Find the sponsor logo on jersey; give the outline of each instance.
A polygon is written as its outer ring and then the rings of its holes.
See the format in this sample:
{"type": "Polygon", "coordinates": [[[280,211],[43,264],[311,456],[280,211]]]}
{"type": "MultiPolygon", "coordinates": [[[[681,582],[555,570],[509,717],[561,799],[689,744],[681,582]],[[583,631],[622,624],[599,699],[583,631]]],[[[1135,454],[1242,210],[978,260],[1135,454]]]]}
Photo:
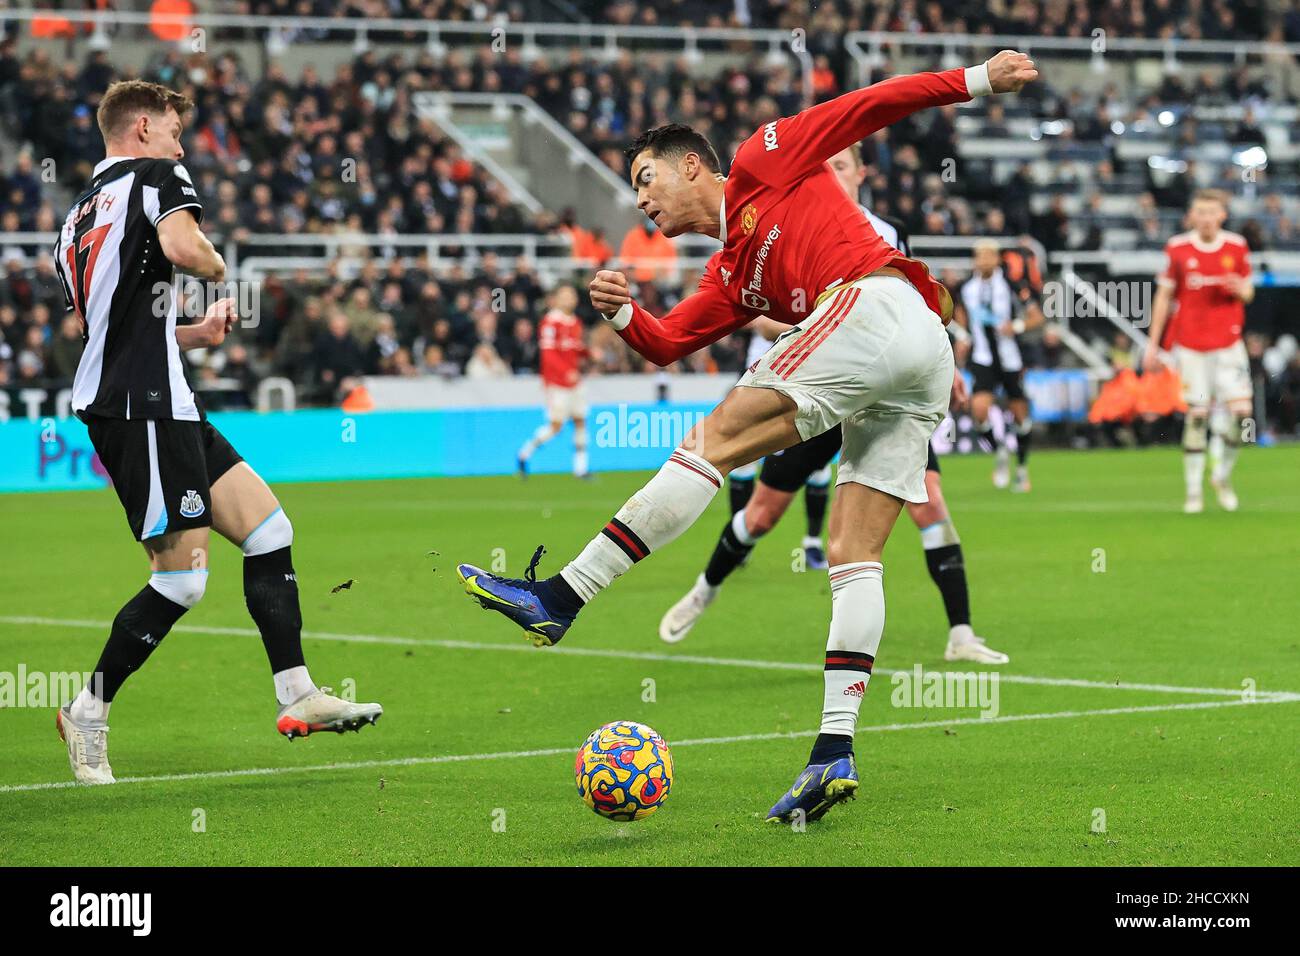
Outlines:
{"type": "Polygon", "coordinates": [[[750,203],[743,208],[741,214],[741,226],[744,233],[748,235],[752,232],[757,223],[757,210],[755,205],[750,203]]]}
{"type": "Polygon", "coordinates": [[[766,311],[770,306],[767,299],[759,293],[762,287],[764,266],[775,242],[781,234],[779,225],[773,225],[766,237],[755,258],[754,273],[746,289],[742,291],[742,303],[746,306],[766,311]]]}
{"type": "Polygon", "coordinates": [[[729,285],[733,272],[727,268],[719,266],[719,270],[724,283],[724,287],[729,285]]]}
{"type": "Polygon", "coordinates": [[[765,151],[772,151],[778,148],[776,129],[777,121],[772,121],[765,125],[763,129],[763,136],[765,151]]]}
{"type": "Polygon", "coordinates": [[[205,506],[201,496],[199,496],[196,490],[191,489],[181,498],[179,510],[180,514],[186,518],[194,518],[202,515],[205,510],[205,506]]]}

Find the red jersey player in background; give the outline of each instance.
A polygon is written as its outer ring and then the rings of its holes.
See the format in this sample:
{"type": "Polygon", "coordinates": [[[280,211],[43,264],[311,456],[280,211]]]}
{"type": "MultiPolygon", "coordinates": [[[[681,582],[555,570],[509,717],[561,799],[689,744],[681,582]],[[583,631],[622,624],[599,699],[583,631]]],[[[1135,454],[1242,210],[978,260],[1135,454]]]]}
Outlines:
{"type": "Polygon", "coordinates": [[[1203,482],[1210,411],[1216,402],[1226,406],[1231,417],[1219,435],[1224,449],[1209,479],[1223,509],[1235,512],[1239,502],[1230,480],[1248,418],[1252,412],[1252,389],[1247,352],[1242,337],[1246,306],[1254,297],[1248,246],[1241,235],[1221,229],[1227,217],[1227,196],[1219,190],[1201,190],[1194,196],[1189,213],[1190,231],[1172,237],[1166,245],[1167,264],[1157,278],[1158,287],[1143,367],[1154,372],[1163,366],[1159,347],[1172,302],[1177,304],[1173,333],[1173,352],[1187,403],[1183,440],[1186,493],[1184,512],[1197,514],[1203,510],[1203,482]]]}
{"type": "Polygon", "coordinates": [[[582,322],[575,314],[579,295],[574,287],[566,284],[558,287],[551,293],[551,306],[540,323],[538,334],[540,357],[540,371],[545,395],[547,420],[519,450],[517,460],[520,475],[526,476],[528,461],[537,448],[553,438],[560,432],[566,420],[572,420],[574,427],[573,474],[580,478],[587,478],[588,470],[586,417],[587,408],[580,370],[582,361],[588,354],[584,339],[582,322]]]}
{"type": "Polygon", "coordinates": [[[642,133],[627,151],[639,208],[670,238],[690,231],[719,238],[724,246],[710,259],[697,290],[660,318],[634,303],[626,275],[602,269],[590,284],[591,302],[628,344],[656,363],[664,366],[718,340],[763,315],[792,326],[747,372],[719,406],[698,424],[655,476],[624,505],[577,557],[551,578],[536,580],[539,547],[523,579],[506,579],[464,563],[456,569],[469,595],[523,627],[538,645],[554,644],[565,634],[584,605],[636,563],[681,535],[707,509],[728,471],[842,425],[843,443],[829,530],[831,618],[825,658],[822,722],[807,766],[767,814],[771,823],[818,819],[835,804],[854,795],[859,785],[852,747],[858,714],[884,627],[883,548],[905,501],[924,502],[928,441],[947,410],[955,365],[945,325],[952,313],[951,297],[924,265],[888,245],[842,188],[827,163],[831,157],[880,129],[924,108],[967,101],[976,96],[1017,90],[1038,76],[1029,57],[1005,50],[977,67],[895,77],[766,124],[740,145],[726,177],[707,137],[675,123],[642,133]]]}

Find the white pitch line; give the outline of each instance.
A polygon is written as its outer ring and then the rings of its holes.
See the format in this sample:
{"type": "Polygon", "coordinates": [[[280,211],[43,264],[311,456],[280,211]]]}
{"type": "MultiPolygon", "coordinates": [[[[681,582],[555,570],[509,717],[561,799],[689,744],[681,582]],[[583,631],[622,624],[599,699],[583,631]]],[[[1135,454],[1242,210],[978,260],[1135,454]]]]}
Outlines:
{"type": "MultiPolygon", "coordinates": [[[[303,631],[303,638],[326,641],[481,651],[539,653],[555,655],[748,668],[785,671],[822,673],[823,664],[807,662],[789,662],[580,647],[558,646],[540,650],[522,641],[518,643],[479,642],[447,639],[421,639],[396,636],[303,631]]],[[[1000,683],[1113,690],[1124,690],[1209,696],[1242,697],[1244,688],[1214,688],[1116,681],[1105,681],[1013,674],[998,672],[1000,683]]],[[[0,624],[74,627],[108,631],[109,622],[28,616],[0,616],[0,624]]],[[[258,636],[259,632],[251,628],[227,627],[181,624],[172,631],[229,636],[258,636]]],[[[1293,691],[1256,691],[1256,699],[1287,699],[1293,691]]],[[[878,669],[874,675],[912,674],[912,670],[894,669],[878,669]]],[[[927,673],[944,673],[931,670],[927,673]]]]}
{"type": "MultiPolygon", "coordinates": [[[[117,784],[153,783],[268,776],[349,770],[434,765],[451,763],[566,755],[576,753],[575,747],[570,747],[346,762],[305,766],[267,767],[118,778],[117,784]]],[[[1300,694],[1267,699],[1199,702],[997,716],[991,718],[975,717],[874,725],[856,728],[858,734],[941,728],[957,726],[1004,724],[1029,721],[1223,708],[1228,707],[1300,702],[1300,694]]],[[[708,745],[720,745],[817,737],[819,730],[807,730],[689,739],[669,743],[672,748],[708,745]]],[[[54,782],[0,786],[0,794],[67,789],[79,786],[75,781],[54,782]]]]}

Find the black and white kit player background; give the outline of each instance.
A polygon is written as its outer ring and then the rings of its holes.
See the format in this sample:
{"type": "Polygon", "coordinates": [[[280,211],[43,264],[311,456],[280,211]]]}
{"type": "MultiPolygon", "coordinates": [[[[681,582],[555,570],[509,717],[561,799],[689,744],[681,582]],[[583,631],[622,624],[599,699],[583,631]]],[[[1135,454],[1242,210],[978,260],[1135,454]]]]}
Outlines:
{"type": "Polygon", "coordinates": [[[989,413],[1000,388],[1017,431],[1017,466],[1013,491],[1028,492],[1031,487],[1028,469],[1028,457],[1032,428],[1029,399],[1024,390],[1024,364],[1018,336],[1043,324],[1044,315],[1026,282],[1009,282],[1001,266],[1001,251],[996,240],[984,239],[976,242],[973,249],[972,274],[959,288],[954,319],[969,332],[969,368],[972,373],[971,414],[979,430],[995,451],[994,485],[1002,489],[1010,485],[1009,453],[1004,442],[993,433],[989,413]]]}
{"type": "Polygon", "coordinates": [[[76,780],[88,784],[114,783],[107,753],[107,711],[125,680],[142,665],[178,620],[202,598],[207,581],[209,536],[213,529],[242,550],[245,599],[270,661],[278,704],[277,729],[291,739],[315,731],[357,729],[383,713],[378,704],[354,704],[315,686],[303,658],[298,587],[291,558],[292,526],[271,490],[209,422],[187,382],[180,351],[220,345],[238,317],[231,297],[213,303],[199,323],[178,326],[175,296],[160,316],[158,289],[170,287],[176,266],[199,279],[222,281],[226,263],[198,227],[203,215],[201,198],[181,160],[183,119],[191,105],[187,97],[156,84],[133,80],[111,85],[96,113],[107,153],[67,215],[55,248],[55,260],[69,306],[81,317],[86,346],[74,379],[72,409],[84,423],[125,511],[133,536],[144,545],[152,573],[147,584],[118,611],[90,685],[56,715],[76,780]]]}

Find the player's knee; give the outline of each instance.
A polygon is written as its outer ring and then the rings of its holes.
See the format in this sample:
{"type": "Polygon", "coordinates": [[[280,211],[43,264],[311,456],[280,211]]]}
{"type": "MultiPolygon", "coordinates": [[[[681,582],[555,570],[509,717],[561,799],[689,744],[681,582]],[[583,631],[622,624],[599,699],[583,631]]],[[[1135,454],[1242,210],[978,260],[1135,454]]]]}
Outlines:
{"type": "Polygon", "coordinates": [[[205,591],[208,573],[206,569],[183,571],[157,571],[152,574],[149,583],[152,589],[174,603],[186,609],[190,609],[200,601],[205,591]]]}
{"type": "Polygon", "coordinates": [[[588,440],[587,429],[585,423],[575,423],[573,440],[576,448],[585,448],[588,440]]]}
{"type": "Polygon", "coordinates": [[[923,539],[926,530],[946,520],[948,516],[945,508],[942,503],[937,501],[931,495],[931,500],[925,503],[909,503],[907,507],[909,514],[917,528],[921,530],[923,539]]]}
{"type": "Polygon", "coordinates": [[[289,547],[293,540],[293,527],[282,508],[277,507],[275,511],[259,524],[242,542],[241,549],[246,557],[265,554],[289,547]]]}
{"type": "Polygon", "coordinates": [[[1207,446],[1208,408],[1197,408],[1189,408],[1185,416],[1183,434],[1183,447],[1186,452],[1203,452],[1207,446]]]}
{"type": "Polygon", "coordinates": [[[772,502],[752,502],[744,510],[746,526],[751,536],[756,538],[767,533],[776,525],[784,511],[784,507],[776,507],[772,502]]]}

